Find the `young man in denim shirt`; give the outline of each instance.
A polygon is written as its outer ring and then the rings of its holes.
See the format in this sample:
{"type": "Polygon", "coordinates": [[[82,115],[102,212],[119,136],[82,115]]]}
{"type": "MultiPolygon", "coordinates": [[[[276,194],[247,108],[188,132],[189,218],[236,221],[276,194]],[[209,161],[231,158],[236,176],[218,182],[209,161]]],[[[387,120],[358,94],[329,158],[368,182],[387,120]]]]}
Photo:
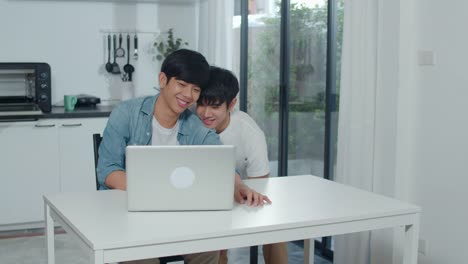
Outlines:
{"type": "MultiPolygon", "coordinates": [[[[112,111],[105,129],[99,151],[99,158],[97,170],[99,183],[102,189],[117,189],[126,190],[125,155],[125,148],[129,145],[207,145],[222,144],[215,132],[205,127],[196,115],[190,112],[189,107],[198,100],[200,94],[209,77],[209,66],[205,58],[200,53],[185,49],[174,51],[165,59],[161,67],[161,71],[159,75],[160,91],[159,95],[133,99],[121,103],[112,111]]],[[[255,206],[262,205],[266,202],[270,202],[268,197],[254,191],[244,184],[238,174],[236,174],[234,195],[237,202],[255,206]]],[[[219,252],[198,253],[184,256],[186,261],[191,264],[198,263],[217,263],[219,252]]],[[[133,263],[158,263],[157,259],[150,262],[139,261],[133,263]]]]}

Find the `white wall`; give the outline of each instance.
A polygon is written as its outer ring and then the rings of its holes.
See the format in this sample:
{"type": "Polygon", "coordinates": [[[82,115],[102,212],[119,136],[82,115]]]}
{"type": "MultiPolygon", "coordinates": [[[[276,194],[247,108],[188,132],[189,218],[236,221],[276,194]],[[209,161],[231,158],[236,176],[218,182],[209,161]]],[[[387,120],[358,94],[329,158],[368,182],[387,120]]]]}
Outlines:
{"type": "MultiPolygon", "coordinates": [[[[374,174],[379,175],[378,180],[373,182],[373,191],[415,203],[422,207],[420,239],[427,243],[426,254],[419,254],[419,264],[461,264],[468,263],[468,226],[468,212],[466,204],[468,200],[468,177],[467,173],[468,159],[468,72],[463,60],[468,57],[468,34],[466,33],[468,1],[412,0],[388,1],[382,0],[379,3],[379,39],[377,64],[375,140],[373,166],[374,174]],[[418,65],[418,50],[431,50],[435,52],[435,66],[418,65]]],[[[372,232],[370,263],[399,263],[401,251],[397,250],[391,262],[391,245],[387,245],[390,235],[384,232],[372,232]]],[[[399,250],[403,247],[400,233],[395,235],[395,247],[399,250]]]]}
{"type": "Polygon", "coordinates": [[[397,113],[396,132],[395,197],[411,201],[421,206],[423,210],[421,221],[420,239],[427,243],[426,255],[419,254],[419,263],[430,264],[455,264],[468,263],[468,252],[465,247],[468,243],[468,211],[465,204],[468,199],[466,168],[468,161],[468,118],[466,111],[468,96],[468,76],[463,60],[468,57],[468,34],[464,33],[468,19],[466,13],[468,2],[464,1],[414,0],[409,1],[404,0],[400,2],[399,49],[398,78],[398,92],[396,105],[389,108],[391,113],[396,106],[397,113]],[[435,66],[418,65],[418,50],[432,50],[435,54],[435,66]]]}
{"type": "MultiPolygon", "coordinates": [[[[38,61],[50,63],[52,71],[52,104],[58,103],[63,99],[63,94],[73,94],[86,93],[98,96],[102,99],[119,99],[121,81],[119,76],[107,74],[103,65],[107,62],[106,37],[105,31],[128,30],[143,32],[139,35],[139,60],[131,62],[136,68],[134,79],[137,95],[154,94],[153,86],[157,86],[156,78],[160,68],[160,61],[152,61],[151,41],[155,38],[155,34],[145,32],[156,32],[173,27],[176,35],[186,40],[191,44],[188,48],[196,48],[193,44],[197,43],[195,35],[196,18],[195,7],[194,3],[182,4],[171,4],[146,1],[20,1],[0,0],[0,34],[1,38],[0,53],[0,62],[25,62],[38,61]]],[[[122,66],[126,63],[126,59],[119,58],[117,62],[122,66]]]]}
{"type": "Polygon", "coordinates": [[[468,210],[466,204],[468,200],[468,176],[467,172],[468,158],[468,71],[464,61],[468,56],[468,34],[466,33],[468,1],[458,1],[418,0],[416,12],[419,19],[418,27],[415,33],[418,37],[417,44],[419,49],[435,51],[436,57],[436,62],[434,66],[420,66],[415,73],[417,80],[416,94],[418,100],[412,110],[418,118],[414,120],[413,163],[413,169],[415,183],[413,193],[414,201],[423,207],[423,213],[421,231],[421,238],[428,241],[428,256],[421,256],[421,263],[429,264],[450,263],[468,263],[468,251],[466,247],[468,243],[468,210]]]}

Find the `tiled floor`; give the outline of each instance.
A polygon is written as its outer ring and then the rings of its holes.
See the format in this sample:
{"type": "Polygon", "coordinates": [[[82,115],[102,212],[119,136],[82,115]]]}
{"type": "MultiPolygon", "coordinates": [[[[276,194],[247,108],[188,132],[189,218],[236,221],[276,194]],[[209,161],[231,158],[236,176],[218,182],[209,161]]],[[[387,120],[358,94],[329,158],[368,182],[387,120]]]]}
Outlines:
{"type": "MultiPolygon", "coordinates": [[[[34,236],[30,237],[0,239],[0,263],[5,264],[46,264],[46,246],[44,236],[34,236]]],[[[78,248],[73,240],[66,234],[56,235],[56,264],[83,264],[88,263],[82,251],[78,248]]],[[[249,248],[231,249],[228,254],[229,263],[240,264],[249,264],[249,248]]],[[[301,247],[293,243],[288,243],[289,264],[296,264],[303,263],[303,251],[301,247]]],[[[331,263],[315,255],[315,264],[331,264],[331,263]]],[[[261,255],[261,247],[259,247],[259,264],[265,264],[261,255]]]]}

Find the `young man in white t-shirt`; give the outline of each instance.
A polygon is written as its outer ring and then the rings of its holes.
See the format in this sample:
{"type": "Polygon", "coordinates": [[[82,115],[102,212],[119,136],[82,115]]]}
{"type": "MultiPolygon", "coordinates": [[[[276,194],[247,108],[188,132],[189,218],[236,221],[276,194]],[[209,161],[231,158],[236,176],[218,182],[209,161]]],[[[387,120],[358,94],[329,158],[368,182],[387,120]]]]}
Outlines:
{"type": "MultiPolygon", "coordinates": [[[[201,94],[197,102],[196,112],[206,127],[215,129],[223,144],[236,146],[236,170],[239,172],[242,179],[263,178],[268,177],[270,172],[266,141],[264,133],[250,116],[244,112],[233,109],[237,101],[236,97],[239,91],[239,84],[237,79],[232,72],[218,67],[210,66],[210,79],[201,94]]],[[[277,243],[263,246],[264,259],[266,264],[288,264],[286,243],[277,243]]],[[[221,254],[219,263],[227,263],[227,255],[225,250],[221,254]]]]}

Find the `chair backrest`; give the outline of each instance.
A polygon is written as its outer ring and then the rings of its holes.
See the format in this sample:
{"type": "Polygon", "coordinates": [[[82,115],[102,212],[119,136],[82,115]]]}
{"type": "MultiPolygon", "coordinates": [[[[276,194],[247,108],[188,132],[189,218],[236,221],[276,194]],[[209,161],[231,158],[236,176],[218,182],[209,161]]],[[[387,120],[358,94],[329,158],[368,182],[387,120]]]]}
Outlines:
{"type": "Polygon", "coordinates": [[[102,140],[102,136],[99,134],[93,134],[93,145],[94,153],[95,171],[96,189],[97,190],[101,189],[100,188],[100,185],[98,179],[97,172],[97,168],[99,156],[99,152],[98,152],[100,144],[102,140]]]}

